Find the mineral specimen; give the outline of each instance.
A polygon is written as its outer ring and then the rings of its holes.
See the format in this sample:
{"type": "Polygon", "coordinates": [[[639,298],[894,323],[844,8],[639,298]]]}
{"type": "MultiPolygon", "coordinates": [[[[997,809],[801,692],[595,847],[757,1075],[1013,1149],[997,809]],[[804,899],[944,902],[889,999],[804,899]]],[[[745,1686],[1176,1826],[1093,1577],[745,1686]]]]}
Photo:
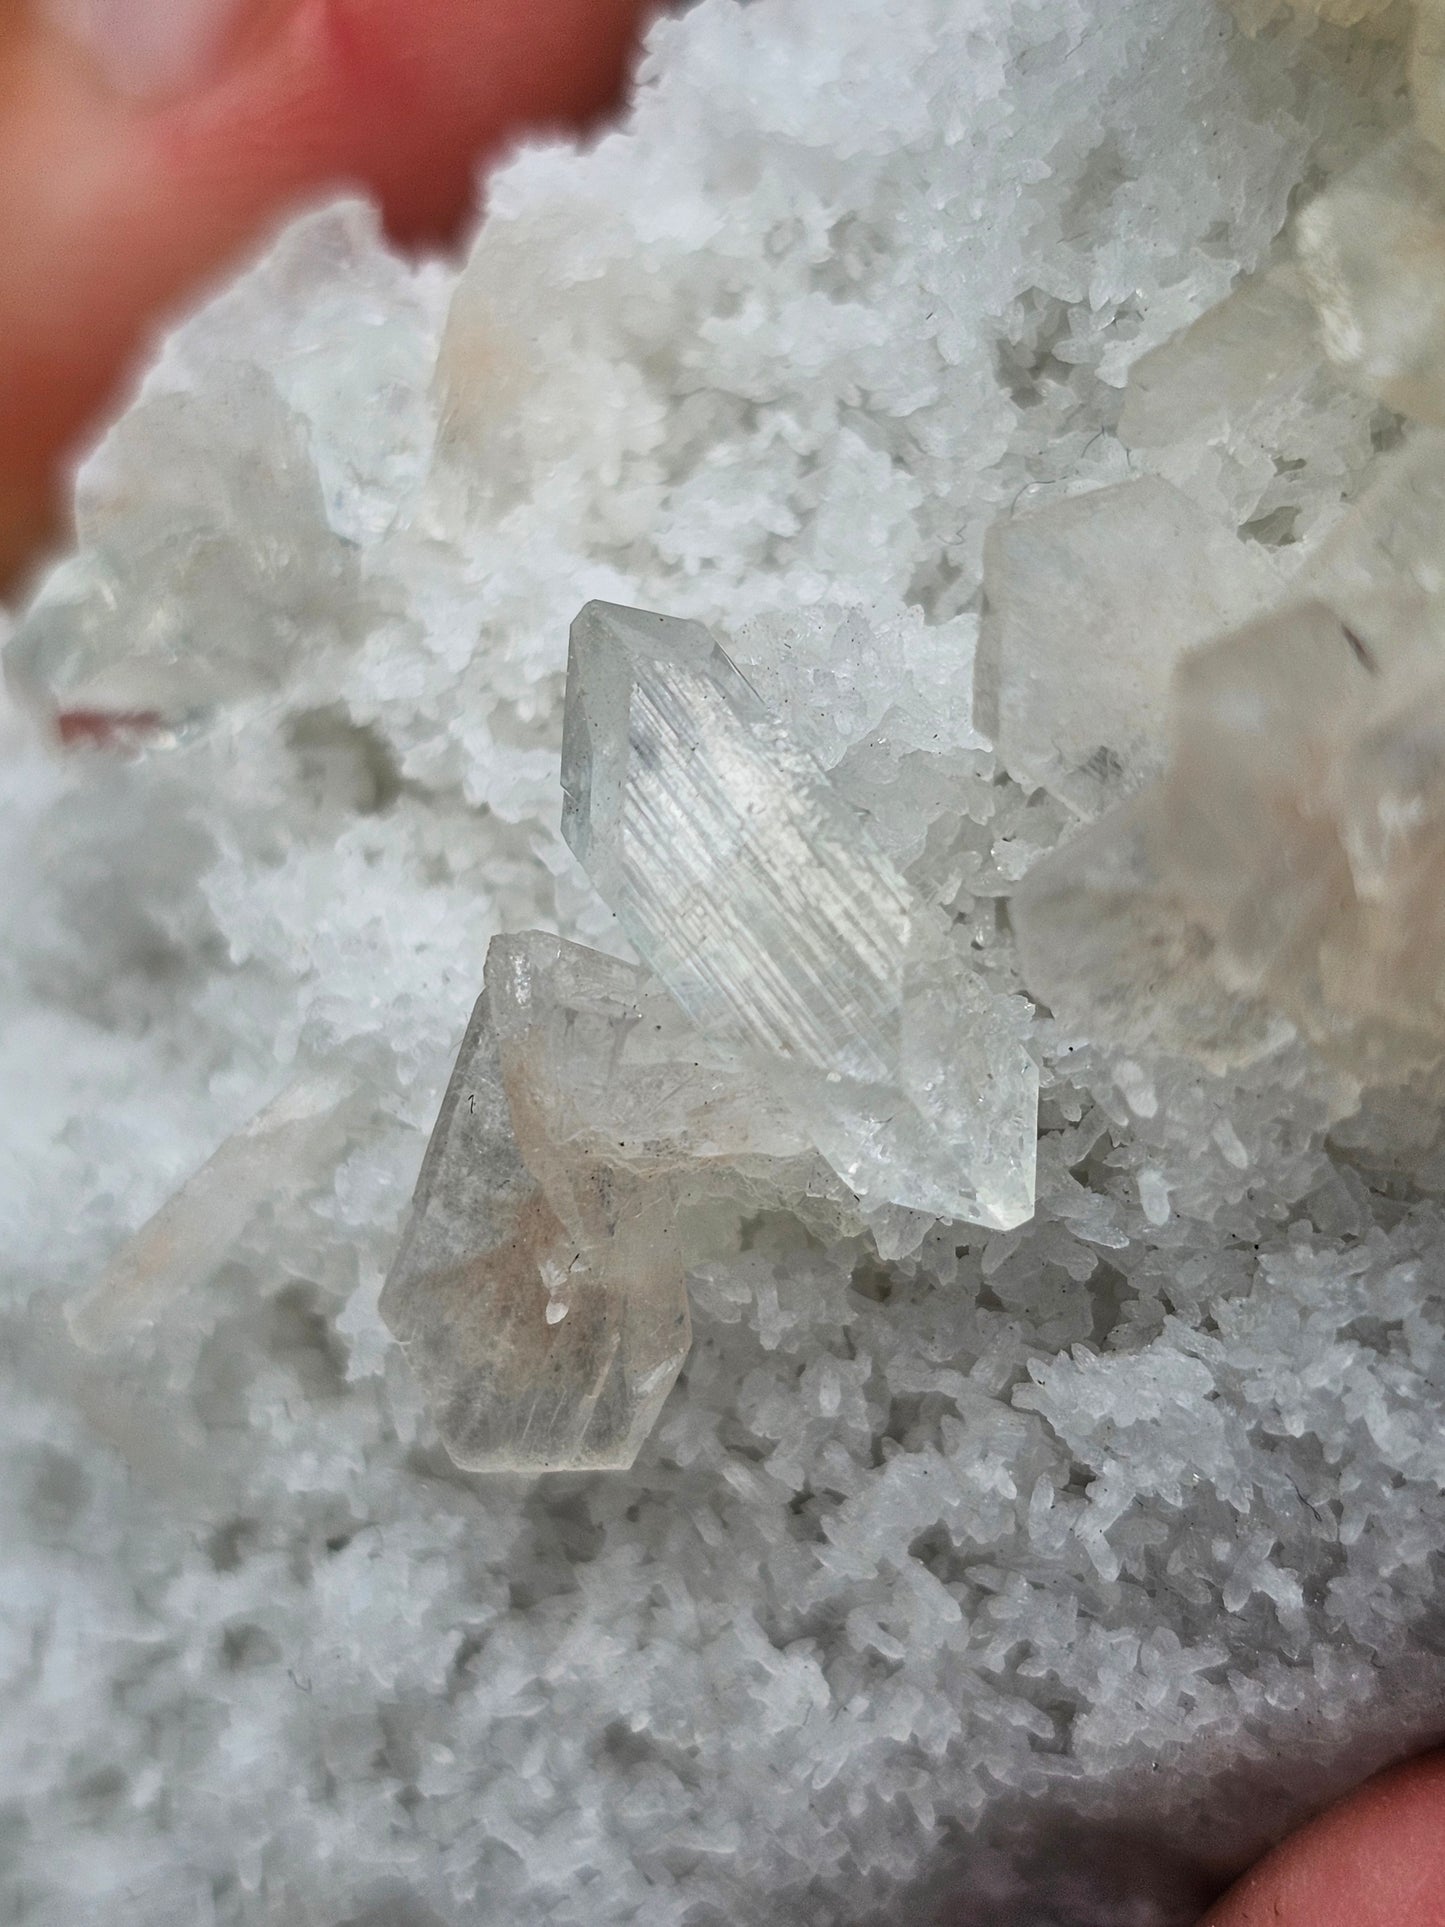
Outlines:
{"type": "Polygon", "coordinates": [[[888,1207],[1011,1226],[1032,1210],[1037,1074],[1005,1004],[978,981],[813,758],[796,744],[701,625],[593,602],[573,624],[563,765],[566,834],[661,982],[634,967],[541,934],[492,942],[484,991],[464,1040],[381,1307],[425,1387],[450,1454],[468,1468],[544,1471],[630,1465],[687,1353],[686,1270],[712,1250],[736,1246],[740,1212],[774,1206],[839,1233],[897,1219],[888,1207]]]}
{"type": "Polygon", "coordinates": [[[467,1030],[417,1187],[412,1216],[382,1298],[382,1313],[402,1343],[432,1405],[443,1440],[459,1465],[485,1470],[580,1470],[631,1465],[678,1373],[690,1343],[684,1272],[705,1258],[735,1249],[742,1217],[785,1208],[832,1237],[862,1228],[852,1201],[761,1078],[724,1062],[655,982],[636,966],[539,932],[493,940],[486,963],[486,987],[467,1030]]]}
{"type": "Polygon", "coordinates": [[[976,715],[1010,774],[1024,786],[1046,788],[1086,817],[1137,788],[1163,765],[1169,676],[1181,653],[1248,618],[1280,594],[1282,580],[1263,552],[1214,525],[1169,482],[1149,477],[1073,497],[994,523],[984,549],[986,610],[976,662],[976,715]]]}
{"type": "Polygon", "coordinates": [[[70,1308],[69,1321],[76,1340],[95,1350],[158,1319],[183,1294],[204,1284],[217,1272],[251,1219],[288,1195],[331,1177],[361,1103],[355,1078],[335,1065],[320,1064],[298,1073],[275,1099],[223,1143],[185,1185],[122,1247],[91,1291],[70,1308]]]}
{"type": "Polygon", "coordinates": [[[1071,1025],[1106,1035],[1194,1049],[1207,1059],[1242,1061],[1270,1034],[1266,1012],[1288,1021],[1365,1083],[1401,1082],[1445,1059],[1445,1007],[1439,970],[1441,885],[1445,875],[1445,679],[1438,654],[1416,630],[1361,634],[1324,601],[1296,602],[1185,659],[1175,677],[1175,743],[1167,776],[1133,804],[1102,819],[1079,847],[1067,845],[1031,872],[1013,903],[1025,980],[1071,1025]]]}
{"type": "MultiPolygon", "coordinates": [[[[456,1463],[472,1469],[538,1471],[630,1466],[686,1358],[690,1329],[677,1228],[665,1194],[634,1182],[617,1156],[600,1156],[596,1131],[577,1145],[549,1134],[549,1097],[527,1078],[527,1034],[511,1022],[506,1045],[492,1016],[493,996],[511,989],[524,1004],[533,985],[532,960],[495,944],[488,960],[487,986],[472,1015],[419,1179],[412,1216],[383,1294],[382,1309],[427,1393],[442,1437],[456,1463]],[[514,1120],[520,1120],[532,1154],[527,1162],[514,1120]]],[[[613,993],[613,1009],[560,1007],[575,1067],[595,1086],[614,1059],[636,1014],[613,993]]]]}
{"type": "MultiPolygon", "coordinates": [[[[935,1231],[898,1263],[736,1201],[733,1151],[709,1159],[723,1194],[679,1213],[689,1237],[746,1235],[687,1275],[696,1344],[635,1472],[526,1489],[439,1476],[441,1448],[374,1298],[489,942],[502,929],[616,940],[557,830],[566,623],[590,595],[700,616],[995,983],[1011,985],[1010,882],[1068,833],[1063,803],[1017,784],[966,730],[985,529],[1000,511],[1157,473],[1218,524],[1304,564],[1399,453],[1383,407],[1335,377],[1298,302],[1254,301],[1301,199],[1400,112],[1395,57],[1332,28],[1241,37],[1213,0],[836,0],[829,6],[714,0],[661,14],[628,125],[578,153],[531,151],[488,184],[484,238],[465,267],[396,258],[345,209],[310,216],[166,350],[180,397],[116,444],[108,502],[136,522],[89,523],[64,614],[99,691],[179,715],[242,697],[168,756],[53,758],[0,706],[0,1180],[5,1344],[0,1349],[1,1908],[46,1921],[546,1922],[921,1918],[960,1893],[972,1924],[1175,1927],[1272,1834],[1440,1727],[1445,1448],[1439,1418],[1445,1177],[1402,1168],[1362,1113],[1344,1141],[1299,1041],[1224,1077],[1112,1047],[1114,1021],[1147,997],[1192,1025],[1207,994],[1225,1055],[1287,1020],[1220,987],[1187,919],[1161,920],[1152,976],[1122,967],[1086,1039],[1040,1012],[1026,1033],[1041,1062],[1038,1211],[1015,1231],[935,1231]],[[259,1217],[227,1250],[223,1286],[165,1306],[124,1366],[71,1357],[50,1314],[89,1286],[157,1172],[202,1163],[219,1090],[249,1088],[301,1038],[334,1055],[369,1105],[312,1204],[259,1217]],[[364,729],[379,783],[314,782],[314,747],[364,729]],[[188,529],[248,610],[238,630],[188,529]]],[[[1165,878],[1116,849],[1120,896],[1095,897],[1090,946],[1165,878]]],[[[1077,834],[1054,878],[1088,885],[1109,817],[1077,834]]],[[[706,1040],[676,1011],[679,1076],[706,1040]]],[[[527,1295],[562,1309],[558,1264],[527,1295]]],[[[1081,939],[1058,973],[1103,967],[1081,939]]]]}
{"type": "Polygon", "coordinates": [[[1333,361],[1365,389],[1405,415],[1424,422],[1445,422],[1445,154],[1412,131],[1397,135],[1333,184],[1304,210],[1298,225],[1299,256],[1319,312],[1325,346],[1333,361]]]}
{"type": "Polygon", "coordinates": [[[563,748],[564,834],[640,954],[703,1031],[767,1071],[818,1149],[867,1207],[893,1204],[943,1217],[1008,1228],[1032,1213],[1037,1076],[1009,1007],[980,981],[952,947],[945,930],[838,796],[820,766],[788,735],[702,625],[594,601],[573,623],[563,748]]]}

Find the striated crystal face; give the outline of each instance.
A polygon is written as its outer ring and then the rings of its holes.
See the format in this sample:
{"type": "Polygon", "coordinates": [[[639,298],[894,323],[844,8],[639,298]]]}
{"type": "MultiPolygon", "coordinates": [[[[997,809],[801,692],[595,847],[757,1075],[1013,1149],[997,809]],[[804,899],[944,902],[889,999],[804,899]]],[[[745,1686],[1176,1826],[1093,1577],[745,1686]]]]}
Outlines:
{"type": "Polygon", "coordinates": [[[1411,130],[1394,137],[1334,183],[1302,213],[1298,227],[1299,256],[1318,310],[1325,346],[1332,360],[1362,387],[1402,413],[1420,421],[1445,425],[1445,154],[1411,130]]]}
{"type": "Polygon", "coordinates": [[[840,797],[819,764],[795,742],[701,625],[593,602],[573,624],[563,751],[564,833],[640,954],[707,1037],[727,1042],[766,1070],[813,1142],[869,1208],[890,1204],[990,1225],[1015,1225],[1032,1211],[1037,1075],[1008,1006],[974,978],[941,926],[840,797]]]}
{"type": "Polygon", "coordinates": [[[976,663],[976,714],[1009,774],[1026,787],[1044,787],[1082,815],[1092,815],[1159,772],[1165,756],[1169,675],[1183,652],[1246,619],[1279,594],[1282,580],[1263,554],[1214,524],[1168,482],[1149,477],[1072,497],[994,523],[985,546],[986,611],[976,663]]]}
{"type": "Polygon", "coordinates": [[[886,1076],[910,913],[908,891],[811,756],[795,745],[702,625],[591,602],[573,623],[563,755],[564,834],[633,942],[704,1032],[741,1039],[826,1072],[886,1076]]]}

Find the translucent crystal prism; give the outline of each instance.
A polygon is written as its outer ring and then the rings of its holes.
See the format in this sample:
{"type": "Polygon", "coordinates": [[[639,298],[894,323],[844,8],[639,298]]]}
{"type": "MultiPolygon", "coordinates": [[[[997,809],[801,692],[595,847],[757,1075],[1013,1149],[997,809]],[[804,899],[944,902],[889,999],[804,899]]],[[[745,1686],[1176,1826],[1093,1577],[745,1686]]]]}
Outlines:
{"type": "Polygon", "coordinates": [[[1300,217],[1297,233],[1299,257],[1319,313],[1325,346],[1332,360],[1360,386],[1406,416],[1445,425],[1445,154],[1413,131],[1397,135],[1332,184],[1300,217]]]}
{"type": "Polygon", "coordinates": [[[271,1103],[220,1145],[210,1159],[173,1195],[116,1255],[92,1291],[69,1309],[69,1324],[78,1343],[96,1350],[155,1320],[183,1294],[202,1285],[219,1270],[254,1217],[284,1199],[330,1179],[363,1100],[355,1079],[333,1066],[318,1063],[299,1073],[271,1103]]]}
{"type": "Polygon", "coordinates": [[[1230,294],[1178,334],[1141,357],[1130,369],[1119,427],[1120,439],[1131,449],[1166,449],[1190,437],[1228,440],[1266,410],[1287,408],[1304,397],[1325,363],[1316,316],[1303,273],[1295,262],[1284,262],[1245,279],[1230,294]]]}
{"type": "MultiPolygon", "coordinates": [[[[677,1225],[665,1187],[649,1186],[620,1164],[600,1159],[596,1128],[571,1145],[551,1134],[560,1092],[543,1093],[532,1078],[525,1026],[512,1019],[505,1047],[493,1016],[493,988],[495,969],[467,1029],[419,1179],[410,1221],[382,1296],[381,1309],[420,1380],[448,1452],[459,1465],[480,1470],[553,1471],[630,1467],[687,1355],[690,1325],[677,1225]]],[[[606,1012],[596,1009],[562,1028],[589,1032],[606,1057],[617,1041],[606,1012]]]]}
{"type": "MultiPolygon", "coordinates": [[[[1168,773],[1157,785],[1034,868],[1013,901],[1024,980],[1076,1029],[1133,1042],[1145,1038],[1221,1062],[1246,1059],[1284,1021],[1365,1083],[1400,1082],[1445,1061],[1445,1003],[1439,968],[1445,918],[1445,659],[1423,623],[1362,634],[1327,603],[1294,604],[1186,658],[1175,677],[1176,732],[1168,773]]],[[[1359,607],[1389,614],[1390,603],[1369,602],[1367,575],[1346,573],[1359,607]]],[[[1370,548],[1359,530],[1347,549],[1361,570],[1370,548]]],[[[1379,595],[1391,590],[1384,571],[1372,579],[1379,595]]]]}
{"type": "Polygon", "coordinates": [[[993,523],[985,544],[985,612],[975,670],[975,715],[1009,773],[1025,787],[1046,788],[1081,815],[1092,816],[1160,771],[1166,752],[1169,675],[1184,652],[1247,619],[1279,595],[1283,581],[1265,556],[1207,518],[1168,481],[1149,477],[1079,495],[993,523]]]}
{"type": "Polygon", "coordinates": [[[1009,1227],[1031,1214],[1038,1077],[1009,1006],[977,980],[930,912],[836,792],[820,765],[795,742],[701,624],[591,602],[572,625],[563,749],[564,833],[639,953],[704,1033],[767,1072],[809,1138],[867,1207],[894,1204],[952,1219],[1009,1227]]]}
{"type": "Polygon", "coordinates": [[[115,427],[96,463],[108,487],[85,502],[81,552],[49,573],[4,652],[7,677],[28,705],[44,713],[87,712],[182,725],[221,703],[255,695],[282,682],[299,654],[344,631],[362,632],[368,620],[354,553],[330,531],[303,421],[284,404],[271,381],[256,369],[232,365],[210,394],[163,394],[146,398],[115,427]],[[249,423],[250,445],[231,449],[237,419],[249,423]]]}

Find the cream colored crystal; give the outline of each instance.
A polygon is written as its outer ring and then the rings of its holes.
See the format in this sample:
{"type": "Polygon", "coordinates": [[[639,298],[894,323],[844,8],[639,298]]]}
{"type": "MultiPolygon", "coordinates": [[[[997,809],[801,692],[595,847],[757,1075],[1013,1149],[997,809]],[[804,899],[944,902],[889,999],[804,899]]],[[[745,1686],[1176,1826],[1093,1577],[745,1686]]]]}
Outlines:
{"type": "Polygon", "coordinates": [[[1399,447],[1376,465],[1371,481],[1300,574],[1298,587],[1330,604],[1368,644],[1378,662],[1392,670],[1419,656],[1424,673],[1438,651],[1445,660],[1445,433],[1432,428],[1416,428],[1399,447]]]}
{"type": "Polygon", "coordinates": [[[1168,448],[1189,438],[1225,440],[1264,411],[1296,403],[1319,377],[1325,359],[1316,316],[1301,268],[1287,261],[1243,280],[1224,301],[1217,303],[1184,330],[1140,358],[1130,370],[1119,427],[1120,439],[1131,449],[1168,448]]]}
{"type": "Polygon", "coordinates": [[[1013,901],[1024,979],[1075,1028],[1136,1043],[1142,1036],[1219,1062],[1243,1060],[1270,1036],[1268,1016],[1285,1019],[1365,1083],[1398,1082],[1445,1060],[1445,912],[1445,660],[1420,638],[1380,651],[1323,602],[1304,601],[1188,657],[1176,677],[1174,751],[1163,781],[1035,868],[1013,901]]]}
{"type": "MultiPolygon", "coordinates": [[[[676,1217],[665,1185],[650,1185],[625,1163],[621,1145],[604,1160],[595,1127],[572,1146],[553,1138],[547,1124],[553,1100],[534,1083],[535,1057],[515,1023],[505,1047],[493,1017],[494,969],[467,1031],[418,1182],[412,1216],[382,1296],[381,1312],[407,1352],[451,1457],[467,1469],[532,1472],[630,1467],[687,1355],[690,1325],[676,1217]]],[[[599,1016],[608,1050],[620,1042],[599,1016]]]]}
{"type": "Polygon", "coordinates": [[[1415,17],[1411,40],[1408,71],[1412,105],[1416,124],[1421,134],[1437,147],[1445,147],[1445,4],[1440,0],[1416,0],[1415,17]]]}
{"type": "Polygon", "coordinates": [[[486,962],[486,988],[467,1029],[420,1177],[411,1218],[382,1297],[381,1312],[407,1352],[451,1457],[468,1469],[530,1472],[619,1468],[632,1464],[682,1366],[690,1343],[685,1274],[693,1265],[736,1248],[743,1220],[761,1211],[787,1210],[820,1235],[836,1238],[863,1229],[855,1203],[804,1137],[779,1096],[752,1071],[719,1057],[662,989],[638,967],[538,932],[493,940],[486,962]]]}
{"type": "Polygon", "coordinates": [[[1169,676],[1182,653],[1248,618],[1282,593],[1282,579],[1264,553],[1214,524],[1168,481],[1149,477],[1073,497],[994,523],[984,546],[986,608],[976,666],[976,718],[993,739],[1005,769],[1024,786],[1045,788],[1086,817],[1138,788],[1161,768],[1165,757],[1169,676]]]}
{"type": "Polygon", "coordinates": [[[1332,360],[1360,386],[1400,412],[1419,421],[1445,425],[1445,154],[1413,131],[1398,134],[1332,184],[1299,218],[1298,255],[1318,310],[1325,347],[1332,360]]]}
{"type": "Polygon", "coordinates": [[[223,1142],[206,1164],[172,1196],[117,1254],[93,1289],[69,1310],[69,1323],[78,1344],[97,1350],[156,1320],[173,1302],[214,1276],[258,1212],[331,1177],[363,1100],[353,1079],[324,1064],[306,1069],[246,1125],[223,1142]]]}

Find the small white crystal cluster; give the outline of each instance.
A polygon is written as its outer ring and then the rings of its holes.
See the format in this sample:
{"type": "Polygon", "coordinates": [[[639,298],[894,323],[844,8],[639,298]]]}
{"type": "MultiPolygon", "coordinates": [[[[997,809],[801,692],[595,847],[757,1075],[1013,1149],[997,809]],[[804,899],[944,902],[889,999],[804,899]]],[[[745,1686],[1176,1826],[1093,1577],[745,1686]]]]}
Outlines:
{"type": "Polygon", "coordinates": [[[691,1281],[693,1352],[633,1473],[507,1484],[455,1472],[376,1305],[491,937],[536,927],[606,950],[624,945],[558,833],[566,625],[590,597],[704,620],[1001,996],[1017,993],[1007,898],[1080,819],[1155,780],[1172,661],[1316,559],[1401,432],[1389,405],[1315,352],[1307,286],[1279,244],[1295,196],[1365,157],[1397,112],[1401,49],[1300,17],[1247,37],[1206,0],[707,0],[656,29],[630,124],[589,152],[525,153],[504,173],[466,269],[405,266],[355,206],[313,216],[176,336],[80,482],[81,552],[45,582],[10,655],[15,688],[150,746],[54,759],[8,710],[0,760],[0,1217],[6,1259],[0,1617],[0,1911],[28,1921],[395,1926],[917,1920],[1182,1927],[1220,1881],[1319,1797],[1439,1729],[1445,1175],[1342,1107],[1338,1077],[1266,1015],[1251,1062],[1231,1069],[1030,1024],[1042,1074],[1036,1216],[1013,1230],[935,1229],[909,1258],[883,1265],[867,1240],[809,1238],[774,1208],[691,1281]],[[285,1092],[207,1181],[217,1208],[137,1341],[98,1357],[75,1350],[64,1317],[135,1228],[236,1129],[285,1092]],[[1051,671],[1019,686],[1024,640],[1051,671]]]}

